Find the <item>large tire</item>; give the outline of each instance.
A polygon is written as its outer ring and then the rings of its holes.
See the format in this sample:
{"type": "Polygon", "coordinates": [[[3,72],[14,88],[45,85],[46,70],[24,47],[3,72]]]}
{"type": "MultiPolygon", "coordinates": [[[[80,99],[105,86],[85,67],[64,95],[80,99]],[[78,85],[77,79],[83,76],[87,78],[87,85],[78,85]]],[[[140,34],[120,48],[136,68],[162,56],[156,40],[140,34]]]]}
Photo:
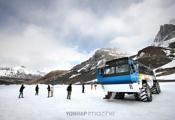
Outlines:
{"type": "Polygon", "coordinates": [[[139,93],[134,93],[134,96],[136,100],[140,100],[139,93]]]}
{"type": "Polygon", "coordinates": [[[110,99],[112,95],[112,92],[107,92],[107,96],[106,94],[105,97],[102,99],[110,99]]]}
{"type": "Polygon", "coordinates": [[[118,99],[124,99],[125,93],[116,93],[115,97],[113,98],[118,99]]]}
{"type": "Polygon", "coordinates": [[[143,86],[141,90],[140,96],[140,100],[144,102],[151,102],[152,100],[152,93],[150,88],[148,84],[147,83],[143,83],[143,85],[141,86],[143,86]]]}
{"type": "Polygon", "coordinates": [[[155,94],[159,94],[161,91],[160,86],[158,81],[155,81],[152,88],[151,89],[152,93],[155,94]]]}

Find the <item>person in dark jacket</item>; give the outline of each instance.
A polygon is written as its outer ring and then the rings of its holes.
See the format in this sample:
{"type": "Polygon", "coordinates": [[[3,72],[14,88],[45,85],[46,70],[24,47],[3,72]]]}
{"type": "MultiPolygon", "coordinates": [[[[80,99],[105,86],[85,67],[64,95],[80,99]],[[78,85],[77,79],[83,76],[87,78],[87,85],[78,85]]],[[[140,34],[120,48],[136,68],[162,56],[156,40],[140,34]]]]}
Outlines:
{"type": "Polygon", "coordinates": [[[93,83],[91,83],[91,90],[93,90],[93,83]]]}
{"type": "Polygon", "coordinates": [[[48,99],[50,96],[51,88],[49,84],[47,88],[48,92],[48,99]]]}
{"type": "Polygon", "coordinates": [[[96,91],[97,84],[94,84],[94,87],[96,91]]]}
{"type": "Polygon", "coordinates": [[[82,87],[82,93],[84,93],[85,87],[83,82],[82,87]]]}
{"type": "Polygon", "coordinates": [[[69,84],[68,88],[67,86],[67,99],[71,99],[72,86],[72,84],[69,84]]]}
{"type": "Polygon", "coordinates": [[[24,84],[22,84],[19,91],[20,92],[19,97],[20,98],[24,98],[23,95],[23,91],[25,87],[24,84]]]}
{"type": "Polygon", "coordinates": [[[35,95],[38,95],[39,93],[39,87],[40,86],[36,85],[35,90],[36,91],[35,95]]]}

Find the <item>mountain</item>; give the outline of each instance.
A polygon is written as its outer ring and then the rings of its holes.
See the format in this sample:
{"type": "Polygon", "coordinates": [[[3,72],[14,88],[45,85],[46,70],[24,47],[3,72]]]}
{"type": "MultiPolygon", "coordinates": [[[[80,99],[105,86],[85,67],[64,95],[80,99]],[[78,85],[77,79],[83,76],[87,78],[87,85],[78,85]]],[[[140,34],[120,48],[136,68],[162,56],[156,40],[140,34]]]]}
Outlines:
{"type": "Polygon", "coordinates": [[[175,25],[171,24],[164,24],[166,25],[161,25],[160,29],[155,38],[154,42],[154,46],[164,47],[175,48],[175,25]]]}
{"type": "Polygon", "coordinates": [[[172,54],[169,53],[171,53],[171,49],[167,48],[153,46],[149,46],[139,51],[137,55],[137,60],[142,63],[146,65],[147,66],[148,66],[153,69],[160,67],[172,61],[172,54]]]}
{"type": "Polygon", "coordinates": [[[102,60],[109,61],[107,60],[111,60],[115,58],[119,58],[129,55],[125,52],[123,52],[116,48],[104,48],[96,50],[95,54],[88,60],[84,62],[80,63],[82,64],[77,65],[72,68],[72,71],[77,71],[78,73],[82,72],[86,72],[92,70],[94,70],[95,69],[98,62],[102,60]]]}
{"type": "Polygon", "coordinates": [[[13,67],[15,68],[9,67],[0,67],[0,84],[13,84],[22,83],[32,80],[41,78],[41,77],[45,74],[39,71],[33,72],[24,66],[19,66],[21,67],[13,67]]]}
{"type": "MultiPolygon", "coordinates": [[[[141,50],[139,50],[137,54],[131,56],[127,53],[119,50],[120,49],[114,48],[104,48],[96,50],[96,51],[92,57],[91,57],[87,60],[75,66],[70,70],[69,71],[61,70],[52,71],[46,75],[36,80],[32,80],[28,83],[34,83],[55,84],[60,84],[77,83],[81,83],[91,81],[95,79],[96,77],[96,68],[97,64],[101,61],[105,62],[106,61],[123,57],[129,57],[129,56],[148,66],[153,69],[156,73],[156,74],[160,79],[162,75],[163,76],[175,74],[175,25],[171,24],[160,25],[160,29],[157,34],[151,46],[146,47],[141,50]]],[[[20,76],[19,73],[18,76],[20,76]]],[[[22,73],[21,71],[20,74],[22,73]]],[[[22,78],[24,77],[19,77],[22,78]]]]}
{"type": "MultiPolygon", "coordinates": [[[[139,61],[144,64],[150,67],[155,70],[156,74],[157,77],[161,79],[162,77],[160,76],[164,76],[166,77],[168,75],[175,74],[175,25],[171,24],[160,25],[160,29],[157,34],[152,45],[153,46],[149,46],[145,48],[144,48],[138,52],[137,57],[138,61],[139,61]]],[[[174,79],[173,77],[172,79],[174,79]]]]}
{"type": "Polygon", "coordinates": [[[125,52],[123,52],[116,48],[101,48],[103,49],[98,49],[94,54],[94,55],[87,60],[73,67],[71,70],[63,72],[63,75],[62,73],[60,74],[54,75],[50,77],[44,76],[40,82],[40,83],[53,84],[64,84],[80,82],[86,82],[92,80],[96,78],[96,65],[97,65],[99,61],[105,61],[114,59],[128,56],[129,55],[125,52]],[[43,78],[44,80],[43,82],[43,78]]]}
{"type": "Polygon", "coordinates": [[[96,50],[96,51],[92,57],[91,57],[87,60],[75,66],[70,70],[68,71],[60,72],[59,70],[55,72],[55,71],[50,73],[37,81],[35,81],[35,83],[56,84],[57,84],[80,83],[94,80],[96,77],[96,67],[99,61],[105,61],[103,62],[110,60],[128,56],[132,57],[137,60],[143,64],[144,64],[155,70],[157,76],[161,76],[170,75],[175,73],[175,67],[174,63],[175,55],[175,49],[174,45],[175,37],[175,25],[170,24],[160,25],[160,29],[157,34],[154,41],[153,41],[152,45],[142,49],[143,50],[138,51],[137,55],[130,56],[130,55],[125,52],[120,51],[119,49],[113,48],[104,48],[96,50]],[[164,66],[169,65],[168,68],[164,66]]]}
{"type": "Polygon", "coordinates": [[[52,71],[40,78],[36,80],[35,79],[30,81],[29,83],[32,84],[38,83],[42,83],[55,80],[57,79],[57,77],[61,76],[67,73],[69,71],[65,70],[55,70],[53,71],[52,71]]]}
{"type": "Polygon", "coordinates": [[[164,65],[160,67],[155,70],[158,79],[165,79],[163,78],[167,77],[167,79],[175,79],[175,78],[173,78],[174,75],[175,77],[175,25],[171,24],[166,24],[161,26],[159,32],[158,31],[156,38],[155,36],[154,45],[156,46],[160,46],[164,48],[169,49],[169,51],[170,52],[166,53],[170,55],[166,56],[172,60],[167,64],[164,65]],[[170,75],[171,77],[169,77],[170,75]]]}

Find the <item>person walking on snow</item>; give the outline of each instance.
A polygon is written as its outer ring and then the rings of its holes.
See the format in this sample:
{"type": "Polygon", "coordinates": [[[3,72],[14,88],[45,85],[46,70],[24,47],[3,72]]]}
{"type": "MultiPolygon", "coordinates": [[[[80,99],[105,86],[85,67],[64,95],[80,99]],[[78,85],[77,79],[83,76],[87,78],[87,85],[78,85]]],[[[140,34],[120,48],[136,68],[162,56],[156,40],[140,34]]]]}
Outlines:
{"type": "Polygon", "coordinates": [[[94,87],[96,91],[97,84],[95,82],[94,87]]]}
{"type": "Polygon", "coordinates": [[[36,91],[35,95],[38,95],[39,93],[39,87],[40,86],[36,85],[35,90],[36,91]]]}
{"type": "Polygon", "coordinates": [[[23,95],[23,91],[25,87],[24,84],[22,84],[19,91],[20,92],[19,97],[20,98],[24,98],[23,95]]]}
{"type": "Polygon", "coordinates": [[[71,99],[72,86],[72,84],[69,84],[68,88],[67,86],[67,99],[71,99]]]}
{"type": "Polygon", "coordinates": [[[93,83],[91,83],[91,90],[93,90],[93,83]]]}
{"type": "Polygon", "coordinates": [[[51,89],[49,84],[47,88],[48,92],[48,99],[50,97],[50,93],[51,89]]]}
{"type": "Polygon", "coordinates": [[[51,89],[51,97],[53,97],[54,88],[52,84],[51,89]]]}
{"type": "Polygon", "coordinates": [[[85,87],[83,82],[82,87],[82,93],[84,93],[85,87]]]}

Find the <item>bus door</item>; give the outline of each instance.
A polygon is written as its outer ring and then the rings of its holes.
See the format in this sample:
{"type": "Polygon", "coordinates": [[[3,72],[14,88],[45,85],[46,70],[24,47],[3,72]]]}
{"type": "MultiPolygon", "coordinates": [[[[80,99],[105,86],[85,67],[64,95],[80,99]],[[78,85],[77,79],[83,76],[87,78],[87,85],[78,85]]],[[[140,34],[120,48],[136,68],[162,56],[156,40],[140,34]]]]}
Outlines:
{"type": "Polygon", "coordinates": [[[138,65],[135,63],[131,63],[130,66],[130,73],[132,82],[135,82],[139,80],[139,76],[138,65]]]}

